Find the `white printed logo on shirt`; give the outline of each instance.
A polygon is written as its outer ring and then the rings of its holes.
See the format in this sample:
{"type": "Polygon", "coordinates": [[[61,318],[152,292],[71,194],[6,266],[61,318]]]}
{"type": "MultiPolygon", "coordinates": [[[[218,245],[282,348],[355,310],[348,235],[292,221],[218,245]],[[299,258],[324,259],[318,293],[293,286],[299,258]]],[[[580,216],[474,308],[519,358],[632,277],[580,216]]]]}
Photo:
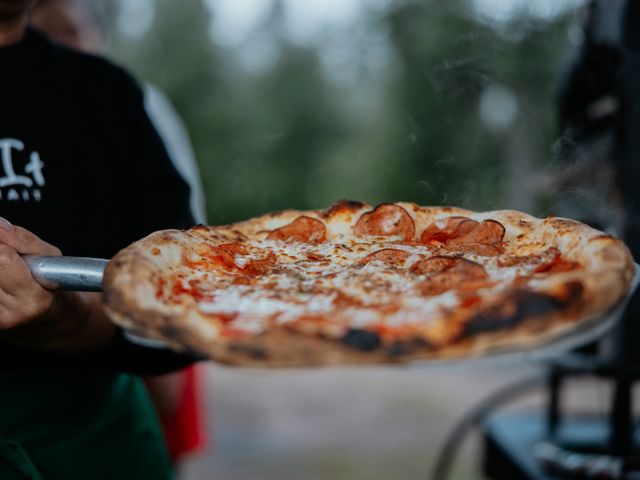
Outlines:
{"type": "Polygon", "coordinates": [[[41,189],[45,184],[43,173],[44,164],[37,151],[25,151],[25,146],[22,141],[11,138],[0,139],[0,201],[16,202],[41,201],[42,196],[41,189]]]}

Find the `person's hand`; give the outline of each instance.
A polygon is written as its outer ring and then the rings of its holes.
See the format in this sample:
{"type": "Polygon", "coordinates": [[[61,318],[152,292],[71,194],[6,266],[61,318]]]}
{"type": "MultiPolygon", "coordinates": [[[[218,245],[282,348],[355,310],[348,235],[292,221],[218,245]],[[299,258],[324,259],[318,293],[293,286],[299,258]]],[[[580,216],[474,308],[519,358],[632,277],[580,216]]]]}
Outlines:
{"type": "Polygon", "coordinates": [[[0,217],[0,340],[28,348],[76,355],[97,350],[106,345],[112,337],[116,329],[104,314],[100,295],[73,292],[49,291],[40,286],[33,278],[21,255],[37,255],[60,256],[60,250],[44,241],[26,229],[12,225],[6,220],[0,217]]]}
{"type": "Polygon", "coordinates": [[[13,226],[7,221],[0,217],[0,330],[6,331],[31,322],[45,315],[51,308],[55,298],[53,293],[44,289],[33,279],[27,266],[20,256],[29,254],[36,255],[58,256],[61,254],[59,249],[45,242],[24,228],[13,226]]]}

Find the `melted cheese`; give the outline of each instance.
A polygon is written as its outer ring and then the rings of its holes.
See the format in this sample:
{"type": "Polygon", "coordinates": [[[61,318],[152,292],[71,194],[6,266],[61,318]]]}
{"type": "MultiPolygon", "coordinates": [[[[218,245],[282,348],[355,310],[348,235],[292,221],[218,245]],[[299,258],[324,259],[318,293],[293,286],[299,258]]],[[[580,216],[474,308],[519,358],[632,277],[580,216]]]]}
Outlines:
{"type": "MultiPolygon", "coordinates": [[[[203,314],[223,316],[227,327],[253,334],[266,330],[271,324],[295,326],[306,318],[319,319],[331,325],[330,334],[340,335],[350,328],[380,327],[395,328],[429,324],[438,320],[461,304],[462,298],[453,290],[438,295],[424,296],[418,285],[428,277],[411,273],[411,266],[420,260],[439,254],[430,246],[398,244],[375,238],[360,239],[344,236],[322,244],[291,243],[269,240],[247,242],[250,247],[247,254],[235,254],[234,262],[240,271],[252,262],[260,262],[271,251],[277,259],[267,273],[250,276],[218,266],[212,269],[206,264],[197,270],[185,267],[183,280],[179,280],[184,290],[191,288],[194,280],[203,294],[197,300],[199,309],[203,314]],[[411,254],[404,260],[393,265],[378,259],[363,261],[368,255],[383,249],[397,249],[411,254]]],[[[466,253],[464,257],[483,266],[494,285],[477,291],[481,295],[497,292],[509,287],[515,278],[531,274],[536,266],[524,263],[506,267],[498,265],[498,257],[484,257],[466,253]]]]}

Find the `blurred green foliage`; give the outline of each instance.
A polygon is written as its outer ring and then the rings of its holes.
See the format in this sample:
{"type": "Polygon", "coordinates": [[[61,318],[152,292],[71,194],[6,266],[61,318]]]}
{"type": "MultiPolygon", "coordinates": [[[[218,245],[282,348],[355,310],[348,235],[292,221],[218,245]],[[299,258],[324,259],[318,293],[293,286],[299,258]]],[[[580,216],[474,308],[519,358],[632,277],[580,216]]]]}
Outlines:
{"type": "Polygon", "coordinates": [[[143,38],[133,40],[114,32],[109,53],[132,69],[138,77],[153,82],[167,92],[188,127],[201,170],[211,224],[226,223],[275,209],[296,208],[321,208],[342,197],[372,202],[406,200],[426,204],[452,204],[475,209],[509,208],[511,199],[505,192],[530,179],[510,174],[509,163],[526,149],[526,157],[541,169],[551,160],[554,137],[553,91],[566,51],[567,17],[535,20],[525,15],[500,25],[481,20],[466,1],[395,1],[384,9],[365,10],[358,26],[340,38],[356,54],[348,70],[356,73],[347,81],[339,79],[322,61],[322,48],[334,39],[335,32],[328,31],[311,44],[297,44],[283,33],[284,6],[276,0],[255,33],[275,45],[275,59],[261,70],[244,69],[233,48],[216,46],[210,39],[210,12],[200,0],[155,0],[154,22],[143,38]],[[478,114],[482,95],[492,85],[500,85],[516,96],[518,113],[505,128],[493,128],[478,114]],[[363,60],[371,50],[384,48],[388,53],[381,64],[373,68],[363,60]]]}

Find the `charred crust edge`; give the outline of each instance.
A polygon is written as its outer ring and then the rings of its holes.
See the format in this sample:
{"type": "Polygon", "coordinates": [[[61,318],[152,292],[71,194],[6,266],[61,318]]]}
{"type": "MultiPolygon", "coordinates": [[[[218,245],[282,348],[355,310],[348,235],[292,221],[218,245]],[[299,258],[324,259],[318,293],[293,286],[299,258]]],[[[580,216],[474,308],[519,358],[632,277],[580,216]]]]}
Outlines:
{"type": "Polygon", "coordinates": [[[258,346],[240,343],[233,343],[228,346],[229,351],[233,353],[239,354],[247,357],[253,360],[264,360],[268,359],[269,355],[265,349],[258,346]]]}
{"type": "Polygon", "coordinates": [[[393,342],[386,348],[386,352],[389,357],[394,359],[422,351],[432,351],[434,348],[432,344],[425,339],[421,338],[409,339],[397,340],[393,342]]]}
{"type": "Polygon", "coordinates": [[[365,352],[372,352],[381,347],[382,343],[380,336],[376,333],[368,330],[352,328],[348,330],[342,340],[344,344],[352,348],[365,352]]]}
{"type": "Polygon", "coordinates": [[[581,302],[583,287],[580,282],[571,282],[564,285],[564,291],[557,295],[522,289],[510,293],[506,298],[476,314],[467,321],[460,335],[461,338],[471,337],[483,333],[516,327],[527,321],[556,313],[568,313],[581,302]]]}

